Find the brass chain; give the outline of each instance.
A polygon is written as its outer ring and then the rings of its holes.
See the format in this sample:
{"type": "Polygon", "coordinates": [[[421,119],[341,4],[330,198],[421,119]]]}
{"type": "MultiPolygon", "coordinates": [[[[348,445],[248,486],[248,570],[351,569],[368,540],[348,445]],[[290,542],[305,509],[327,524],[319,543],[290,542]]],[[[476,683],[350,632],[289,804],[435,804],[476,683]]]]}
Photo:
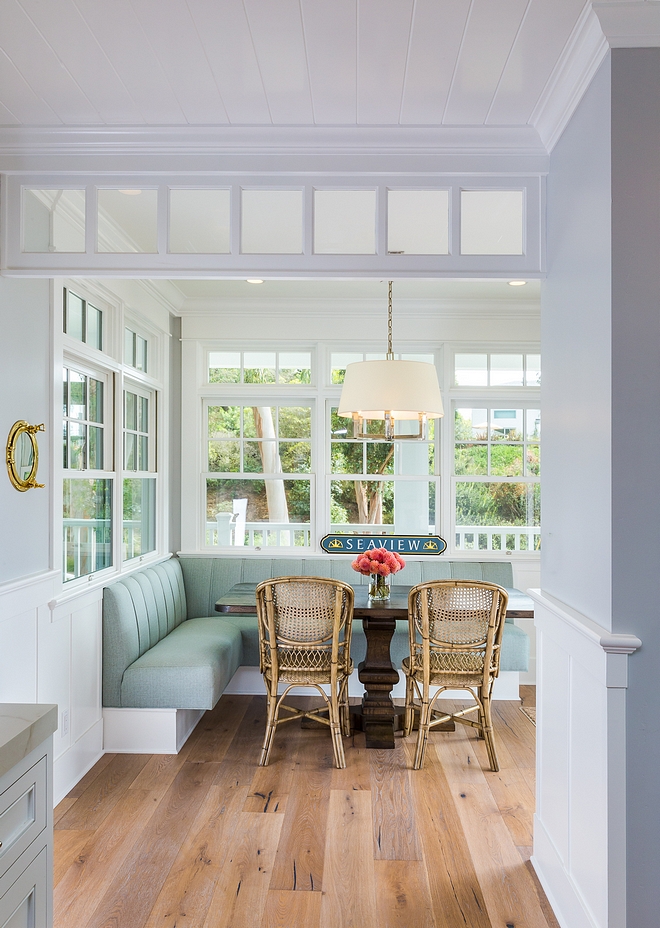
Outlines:
{"type": "Polygon", "coordinates": [[[392,289],[393,283],[390,279],[388,283],[388,343],[387,360],[394,360],[392,333],[392,289]]]}

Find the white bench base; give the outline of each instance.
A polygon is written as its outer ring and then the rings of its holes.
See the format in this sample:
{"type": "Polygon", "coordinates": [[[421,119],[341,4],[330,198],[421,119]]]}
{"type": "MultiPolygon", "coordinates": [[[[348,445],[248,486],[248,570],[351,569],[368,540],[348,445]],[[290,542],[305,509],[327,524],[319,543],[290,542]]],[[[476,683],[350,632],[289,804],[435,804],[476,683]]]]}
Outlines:
{"type": "MultiPolygon", "coordinates": [[[[103,749],[105,753],[177,754],[204,714],[205,710],[195,709],[103,708],[103,749]]],[[[257,667],[242,666],[238,668],[224,692],[237,695],[266,695],[263,679],[257,667]]],[[[493,699],[519,701],[519,672],[502,672],[495,682],[493,693],[493,699]]],[[[355,670],[349,682],[349,696],[362,697],[364,690],[355,670]]],[[[405,699],[405,681],[400,671],[400,679],[392,691],[393,698],[405,699]]],[[[464,692],[449,690],[443,698],[463,700],[469,699],[464,692]]],[[[311,695],[312,689],[300,687],[291,691],[293,695],[311,695]]]]}
{"type": "Polygon", "coordinates": [[[177,754],[188,738],[206,711],[202,709],[136,708],[103,708],[104,732],[103,743],[104,753],[177,754]]]}

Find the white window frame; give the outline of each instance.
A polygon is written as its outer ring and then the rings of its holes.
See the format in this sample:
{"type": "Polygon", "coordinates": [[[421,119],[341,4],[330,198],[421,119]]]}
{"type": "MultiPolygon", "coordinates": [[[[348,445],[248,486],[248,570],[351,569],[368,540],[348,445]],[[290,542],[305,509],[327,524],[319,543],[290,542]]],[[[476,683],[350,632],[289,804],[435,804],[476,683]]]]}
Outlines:
{"type": "MultiPolygon", "coordinates": [[[[207,553],[212,552],[226,553],[265,552],[275,555],[297,553],[310,555],[316,552],[316,529],[317,457],[315,437],[316,422],[319,408],[316,397],[311,394],[309,385],[264,384],[260,385],[264,393],[256,393],[255,384],[212,384],[213,388],[228,386],[235,388],[229,395],[219,391],[215,396],[204,395],[202,399],[201,426],[201,475],[198,513],[202,514],[198,542],[200,549],[207,553]],[[239,472],[211,472],[206,469],[208,440],[208,408],[219,405],[252,406],[309,407],[311,411],[311,432],[310,437],[311,465],[309,474],[271,474],[239,472]],[[277,479],[310,480],[310,521],[309,526],[310,546],[263,544],[258,546],[244,545],[223,546],[208,544],[206,539],[208,528],[206,515],[207,497],[207,483],[208,479],[237,479],[256,480],[277,479]]],[[[263,522],[265,528],[269,522],[263,522]]]]}
{"type": "Polygon", "coordinates": [[[457,477],[454,473],[454,410],[458,407],[467,407],[492,409],[497,408],[542,409],[540,386],[454,386],[455,355],[460,354],[485,354],[489,356],[488,367],[490,371],[490,356],[496,354],[541,355],[539,343],[511,343],[495,344],[491,343],[449,344],[445,345],[447,356],[445,383],[445,415],[443,421],[443,450],[442,454],[443,472],[448,476],[442,483],[443,510],[445,517],[442,522],[442,534],[447,543],[447,553],[454,558],[473,559],[477,556],[482,560],[512,557],[528,560],[538,560],[541,552],[534,550],[463,549],[456,546],[456,483],[469,481],[490,483],[499,482],[540,484],[541,476],[506,477],[491,475],[483,475],[470,478],[457,477]]]}
{"type": "Polygon", "coordinates": [[[51,566],[61,578],[61,595],[67,598],[80,594],[81,590],[100,587],[112,577],[130,572],[147,563],[156,562],[169,555],[168,538],[167,453],[169,404],[165,384],[155,376],[167,368],[166,353],[169,349],[169,335],[136,311],[126,307],[120,298],[99,281],[53,279],[51,283],[51,324],[53,328],[54,359],[51,414],[51,475],[53,488],[51,513],[52,535],[51,566]],[[104,417],[106,430],[104,472],[94,471],[89,474],[113,480],[112,509],[113,531],[112,566],[65,582],[63,576],[63,479],[86,472],[65,470],[62,465],[62,371],[63,365],[97,377],[102,371],[106,380],[104,417]],[[154,430],[151,465],[156,467],[156,472],[148,471],[147,476],[156,477],[156,550],[127,561],[123,561],[123,475],[135,476],[136,472],[125,472],[123,466],[123,395],[125,383],[135,390],[152,392],[154,399],[150,413],[154,430]],[[65,288],[103,311],[103,351],[93,348],[63,332],[65,288]],[[149,375],[123,364],[123,333],[126,325],[149,340],[151,362],[149,375]]]}

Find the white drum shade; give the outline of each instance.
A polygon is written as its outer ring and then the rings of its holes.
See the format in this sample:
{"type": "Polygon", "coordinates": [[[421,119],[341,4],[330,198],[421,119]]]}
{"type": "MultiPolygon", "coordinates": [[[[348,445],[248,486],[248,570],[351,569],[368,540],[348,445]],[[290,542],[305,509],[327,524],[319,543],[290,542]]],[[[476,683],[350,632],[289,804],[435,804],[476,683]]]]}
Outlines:
{"type": "Polygon", "coordinates": [[[347,366],[338,412],[338,416],[349,417],[358,416],[365,419],[384,419],[386,411],[394,419],[405,420],[416,419],[421,415],[431,418],[441,418],[444,414],[442,400],[435,366],[427,362],[400,360],[378,360],[352,363],[347,366]]]}

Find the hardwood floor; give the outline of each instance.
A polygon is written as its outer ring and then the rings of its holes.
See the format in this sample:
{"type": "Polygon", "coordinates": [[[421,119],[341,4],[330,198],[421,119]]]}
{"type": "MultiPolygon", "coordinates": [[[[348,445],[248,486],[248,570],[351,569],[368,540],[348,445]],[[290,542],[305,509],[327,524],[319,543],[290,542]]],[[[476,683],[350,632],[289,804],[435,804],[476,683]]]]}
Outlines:
{"type": "MultiPolygon", "coordinates": [[[[105,755],[55,810],[55,928],[426,928],[559,928],[528,861],[531,852],[534,799],[534,726],[515,703],[496,703],[494,717],[501,770],[496,775],[488,770],[485,747],[466,729],[433,733],[424,770],[410,770],[415,737],[397,738],[395,751],[366,750],[361,733],[346,740],[346,770],[334,769],[328,731],[285,726],[277,732],[269,768],[256,767],[265,725],[265,698],[224,696],[214,711],[207,713],[179,756],[105,755]]],[[[524,702],[533,701],[533,687],[524,689],[524,702]]]]}

